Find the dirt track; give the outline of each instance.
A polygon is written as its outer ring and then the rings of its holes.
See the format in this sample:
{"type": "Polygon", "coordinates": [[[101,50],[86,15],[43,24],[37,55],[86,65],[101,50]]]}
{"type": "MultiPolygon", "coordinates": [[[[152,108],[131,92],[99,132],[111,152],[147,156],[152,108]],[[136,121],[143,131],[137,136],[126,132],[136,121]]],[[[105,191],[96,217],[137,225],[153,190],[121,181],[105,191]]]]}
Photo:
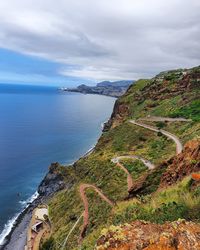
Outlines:
{"type": "Polygon", "coordinates": [[[120,162],[121,159],[130,159],[137,160],[135,159],[142,161],[148,168],[149,169],[154,169],[155,167],[156,166],[149,161],[141,157],[133,155],[127,155],[125,156],[119,156],[112,159],[111,161],[121,168],[127,175],[127,180],[128,192],[130,191],[133,185],[133,179],[130,173],[129,172],[120,162]]]}
{"type": "MultiPolygon", "coordinates": [[[[79,243],[81,243],[85,235],[87,227],[89,223],[89,205],[87,197],[85,193],[86,189],[90,188],[94,189],[101,198],[103,200],[107,202],[110,206],[114,206],[115,204],[102,193],[102,191],[95,186],[91,184],[80,184],[79,189],[80,196],[83,202],[84,207],[83,218],[83,224],[79,239],[79,243]]],[[[120,156],[116,157],[111,160],[114,163],[124,171],[127,175],[127,180],[128,192],[130,191],[133,185],[133,179],[131,175],[127,169],[120,163],[120,159],[123,159],[128,158],[141,160],[150,170],[155,168],[155,165],[153,164],[149,161],[139,156],[132,155],[129,155],[125,156],[120,156]]],[[[156,132],[160,132],[171,139],[176,143],[176,153],[178,154],[182,152],[183,147],[178,137],[174,135],[167,131],[148,125],[141,123],[143,122],[138,122],[134,120],[130,120],[130,123],[156,132]]],[[[170,118],[155,117],[151,118],[147,118],[146,120],[157,121],[188,121],[188,120],[181,118],[170,118]]],[[[145,120],[144,118],[141,120],[145,120]]]]}
{"type": "Polygon", "coordinates": [[[96,186],[89,184],[81,184],[79,188],[80,195],[83,202],[84,207],[83,218],[83,226],[80,235],[79,242],[81,242],[83,240],[87,227],[89,223],[89,206],[87,197],[85,193],[85,190],[89,188],[90,188],[94,189],[97,193],[102,199],[102,200],[106,201],[109,205],[114,206],[114,203],[105,196],[100,189],[99,190],[96,186]]]}

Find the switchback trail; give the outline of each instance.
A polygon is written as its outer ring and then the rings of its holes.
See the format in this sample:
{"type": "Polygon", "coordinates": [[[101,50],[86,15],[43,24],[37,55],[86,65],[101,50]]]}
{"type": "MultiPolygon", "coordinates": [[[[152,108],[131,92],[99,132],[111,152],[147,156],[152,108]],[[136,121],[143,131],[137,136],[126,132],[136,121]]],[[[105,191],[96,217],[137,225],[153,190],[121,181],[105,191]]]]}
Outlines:
{"type": "MultiPolygon", "coordinates": [[[[114,206],[115,204],[102,193],[102,191],[95,186],[91,184],[80,184],[79,189],[80,196],[82,200],[84,207],[84,211],[82,215],[81,215],[73,227],[65,240],[64,245],[65,246],[67,239],[78,223],[81,217],[83,216],[83,224],[79,239],[79,243],[81,243],[85,235],[86,230],[89,223],[89,205],[87,197],[85,193],[86,189],[90,188],[94,189],[101,198],[103,200],[107,202],[110,206],[114,206]]],[[[133,179],[130,173],[129,172],[120,162],[121,159],[126,159],[128,158],[133,159],[137,159],[141,161],[146,165],[149,170],[155,169],[155,165],[153,164],[149,161],[139,156],[133,155],[125,155],[123,156],[119,156],[112,159],[111,158],[111,162],[115,163],[118,166],[127,174],[127,180],[128,192],[130,191],[133,186],[133,179]]],[[[183,147],[178,137],[171,133],[167,131],[145,124],[142,123],[134,120],[130,120],[129,122],[135,125],[151,130],[156,132],[160,132],[164,135],[173,140],[176,144],[176,153],[178,154],[182,152],[183,147]]],[[[176,121],[191,121],[183,118],[175,118],[153,117],[148,117],[146,118],[142,118],[138,120],[141,121],[171,121],[169,122],[176,121]]]]}
{"type": "Polygon", "coordinates": [[[182,152],[183,148],[182,144],[177,136],[167,131],[160,129],[157,128],[146,124],[144,124],[140,122],[138,122],[134,120],[130,120],[130,124],[131,123],[138,126],[149,129],[150,130],[157,132],[159,132],[171,139],[175,142],[176,146],[176,154],[178,154],[182,152]]]}
{"type": "Polygon", "coordinates": [[[84,207],[83,218],[83,226],[80,234],[79,243],[81,243],[84,237],[87,227],[89,223],[89,206],[87,197],[85,193],[85,190],[89,188],[90,188],[94,189],[101,198],[103,200],[107,202],[110,206],[114,206],[114,203],[105,196],[100,189],[99,190],[96,186],[89,184],[81,184],[79,188],[80,196],[83,202],[84,207]]]}
{"type": "Polygon", "coordinates": [[[146,165],[149,170],[150,168],[150,170],[155,168],[155,165],[153,164],[149,161],[139,156],[133,155],[129,155],[125,156],[122,156],[116,157],[111,160],[112,162],[117,164],[117,166],[119,166],[127,175],[127,180],[128,192],[130,191],[133,186],[133,179],[130,173],[129,172],[120,162],[121,159],[137,159],[141,161],[146,165]]]}

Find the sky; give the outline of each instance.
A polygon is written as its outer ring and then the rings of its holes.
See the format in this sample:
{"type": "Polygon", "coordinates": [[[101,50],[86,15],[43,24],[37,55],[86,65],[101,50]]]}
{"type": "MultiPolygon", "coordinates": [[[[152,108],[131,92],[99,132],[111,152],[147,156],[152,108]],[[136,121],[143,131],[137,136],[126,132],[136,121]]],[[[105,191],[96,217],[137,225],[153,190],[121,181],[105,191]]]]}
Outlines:
{"type": "Polygon", "coordinates": [[[189,68],[200,64],[200,0],[194,0],[68,0],[8,0],[0,2],[0,83],[21,83],[42,84],[62,86],[73,86],[82,83],[90,84],[104,80],[126,80],[152,77],[162,71],[178,68],[189,68]]]}

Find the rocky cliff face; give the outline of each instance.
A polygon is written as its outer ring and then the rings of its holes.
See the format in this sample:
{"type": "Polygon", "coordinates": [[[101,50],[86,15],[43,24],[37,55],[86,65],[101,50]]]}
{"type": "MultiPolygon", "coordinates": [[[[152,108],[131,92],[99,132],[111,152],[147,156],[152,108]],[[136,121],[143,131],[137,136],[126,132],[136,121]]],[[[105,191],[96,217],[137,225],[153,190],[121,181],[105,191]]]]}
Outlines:
{"type": "Polygon", "coordinates": [[[57,163],[52,163],[49,168],[49,171],[45,177],[40,184],[38,188],[38,192],[40,196],[44,196],[47,197],[65,188],[67,188],[71,187],[72,183],[68,182],[65,181],[63,175],[60,174],[58,170],[59,166],[60,167],[59,163],[55,162],[57,163]]]}
{"type": "Polygon", "coordinates": [[[125,104],[119,102],[119,100],[118,99],[115,103],[111,117],[108,121],[109,122],[105,123],[103,131],[104,131],[104,132],[108,130],[112,127],[114,127],[120,124],[120,123],[124,121],[129,114],[129,106],[125,104]]]}
{"type": "Polygon", "coordinates": [[[160,187],[163,187],[171,185],[177,182],[177,181],[181,181],[184,177],[196,172],[200,171],[200,140],[192,140],[185,144],[185,146],[183,152],[169,161],[169,165],[165,172],[163,174],[161,178],[160,187]]]}

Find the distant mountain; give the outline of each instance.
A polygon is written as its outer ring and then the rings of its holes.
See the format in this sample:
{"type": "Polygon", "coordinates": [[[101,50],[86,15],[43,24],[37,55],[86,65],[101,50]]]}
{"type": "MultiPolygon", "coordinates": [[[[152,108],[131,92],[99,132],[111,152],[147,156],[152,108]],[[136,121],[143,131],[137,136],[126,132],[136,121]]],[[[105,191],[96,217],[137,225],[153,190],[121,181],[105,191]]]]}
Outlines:
{"type": "Polygon", "coordinates": [[[112,82],[108,81],[103,81],[99,83],[97,83],[97,87],[106,87],[110,86],[115,87],[125,87],[130,86],[133,82],[133,80],[123,80],[121,81],[116,81],[112,82]]]}
{"type": "Polygon", "coordinates": [[[96,86],[88,86],[83,84],[78,86],[77,88],[65,88],[61,90],[72,92],[77,92],[85,94],[97,94],[109,96],[118,97],[124,94],[130,85],[134,83],[134,81],[132,80],[123,80],[121,81],[114,81],[116,82],[104,81],[99,83],[98,82],[96,86]]]}

